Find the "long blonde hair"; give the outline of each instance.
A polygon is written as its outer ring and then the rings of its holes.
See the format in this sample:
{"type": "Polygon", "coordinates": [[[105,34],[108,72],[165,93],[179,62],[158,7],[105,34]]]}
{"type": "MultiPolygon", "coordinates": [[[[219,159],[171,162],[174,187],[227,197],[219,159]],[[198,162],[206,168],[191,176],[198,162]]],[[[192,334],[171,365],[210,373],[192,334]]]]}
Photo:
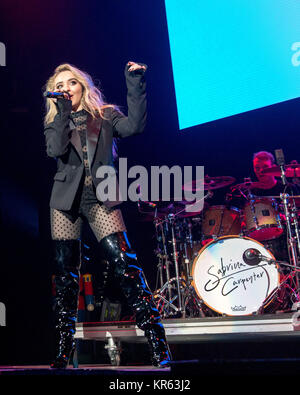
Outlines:
{"type": "MultiPolygon", "coordinates": [[[[58,74],[64,71],[70,71],[78,81],[81,85],[83,90],[81,102],[82,108],[91,114],[93,118],[101,117],[105,120],[104,113],[105,108],[115,108],[116,106],[109,104],[105,103],[104,97],[100,90],[96,87],[90,75],[87,73],[70,64],[66,63],[60,65],[55,69],[53,74],[46,83],[45,87],[45,91],[55,91],[55,86],[54,82],[58,74]]],[[[53,121],[55,116],[57,113],[57,107],[52,99],[46,99],[46,114],[44,119],[44,123],[47,124],[53,121]]]]}

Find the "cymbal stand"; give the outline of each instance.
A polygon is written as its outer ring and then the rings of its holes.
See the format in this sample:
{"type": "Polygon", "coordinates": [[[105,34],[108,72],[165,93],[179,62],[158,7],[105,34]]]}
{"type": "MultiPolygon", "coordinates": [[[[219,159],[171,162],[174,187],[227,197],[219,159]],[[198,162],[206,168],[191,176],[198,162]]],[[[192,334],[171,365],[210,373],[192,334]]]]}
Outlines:
{"type": "MultiPolygon", "coordinates": [[[[159,299],[159,307],[162,303],[162,310],[161,314],[166,317],[170,316],[169,315],[169,307],[176,312],[174,313],[181,313],[184,318],[186,312],[185,307],[185,303],[183,303],[184,294],[188,289],[188,297],[191,293],[190,290],[191,286],[187,288],[187,285],[183,278],[180,277],[179,268],[178,254],[175,233],[175,223],[176,217],[180,215],[181,212],[185,211],[185,207],[183,209],[174,214],[175,213],[171,213],[163,220],[159,223],[161,224],[165,223],[170,224],[171,232],[171,238],[173,253],[173,258],[175,270],[175,277],[170,279],[168,265],[169,261],[166,257],[166,269],[167,281],[160,289],[156,290],[155,294],[155,298],[159,299]],[[165,290],[168,289],[168,301],[164,295],[165,290]],[[173,303],[177,300],[178,307],[173,303]],[[174,281],[175,283],[175,294],[174,291],[174,281]]],[[[209,193],[204,196],[204,197],[197,201],[198,202],[212,195],[209,193]]],[[[163,238],[163,243],[166,247],[166,240],[167,239],[163,238]]],[[[165,256],[168,257],[167,251],[165,249],[165,256]]]]}
{"type": "Polygon", "coordinates": [[[187,219],[184,218],[182,222],[182,227],[181,248],[182,253],[181,257],[185,268],[186,278],[186,283],[187,287],[189,287],[191,283],[190,278],[190,262],[191,262],[190,258],[188,251],[188,244],[190,247],[192,253],[193,249],[193,243],[192,226],[191,222],[187,219]]]}
{"type": "Polygon", "coordinates": [[[190,260],[188,256],[187,248],[187,244],[185,241],[184,246],[184,252],[183,256],[185,267],[186,272],[186,276],[187,286],[191,285],[190,284],[190,260]]]}
{"type": "MultiPolygon", "coordinates": [[[[300,272],[300,268],[296,268],[294,264],[289,264],[284,261],[275,260],[271,258],[261,255],[261,260],[266,262],[270,265],[275,264],[277,267],[280,273],[282,273],[282,267],[286,267],[292,269],[292,271],[286,275],[281,279],[280,283],[263,302],[261,307],[258,311],[258,313],[263,313],[264,309],[274,297],[282,288],[288,289],[289,293],[291,294],[290,298],[290,302],[293,302],[293,306],[295,303],[299,303],[300,300],[299,289],[295,289],[290,285],[288,283],[289,281],[293,281],[294,278],[298,279],[298,275],[300,272]]],[[[298,285],[296,280],[296,286],[298,285]]]]}
{"type": "Polygon", "coordinates": [[[184,299],[191,293],[187,291],[187,283],[184,279],[180,277],[179,268],[179,258],[177,242],[175,234],[175,226],[176,214],[169,214],[164,221],[156,225],[162,228],[161,229],[164,251],[166,258],[165,265],[166,283],[159,288],[155,293],[155,298],[158,299],[158,308],[161,314],[165,318],[174,315],[181,314],[184,318],[186,314],[184,299]],[[172,252],[175,271],[175,277],[170,278],[169,264],[170,262],[168,253],[166,248],[168,240],[166,240],[163,226],[167,226],[167,231],[171,230],[170,238],[169,242],[172,243],[172,252]]]}
{"type": "Polygon", "coordinates": [[[291,213],[292,222],[294,226],[296,240],[297,244],[298,252],[300,255],[300,239],[299,224],[297,216],[297,208],[295,202],[292,195],[291,200],[293,201],[291,211],[292,215],[291,213]]]}
{"type": "MultiPolygon", "coordinates": [[[[162,249],[158,248],[159,252],[157,255],[159,258],[159,263],[158,265],[159,269],[160,283],[161,287],[154,292],[154,297],[157,301],[157,306],[163,318],[167,318],[173,315],[177,315],[182,309],[182,300],[180,284],[182,280],[179,276],[178,264],[175,263],[176,277],[171,278],[170,273],[170,266],[171,261],[168,254],[167,245],[168,241],[166,237],[166,233],[169,233],[169,225],[171,221],[174,222],[174,217],[170,219],[168,215],[163,221],[160,217],[155,219],[154,224],[156,228],[157,240],[162,242],[162,249]],[[174,290],[174,282],[175,284],[175,293],[174,290]],[[164,284],[164,276],[166,281],[164,284]]],[[[178,263],[176,243],[174,228],[174,223],[171,224],[172,238],[172,244],[174,255],[174,261],[178,263]]]]}
{"type": "MultiPolygon", "coordinates": [[[[288,205],[289,201],[289,195],[285,193],[281,193],[280,197],[283,203],[284,212],[286,220],[287,235],[288,241],[288,246],[291,256],[291,261],[295,269],[298,265],[297,251],[295,247],[295,239],[292,232],[291,216],[290,214],[288,205]]],[[[297,274],[296,279],[297,289],[299,289],[299,278],[297,274]]]]}
{"type": "MultiPolygon", "coordinates": [[[[165,272],[167,283],[170,281],[169,258],[167,250],[167,243],[165,235],[164,225],[168,225],[167,224],[166,222],[160,222],[159,218],[155,215],[154,222],[155,227],[156,231],[156,238],[159,245],[159,239],[161,239],[162,250],[159,246],[158,249],[157,255],[159,260],[158,265],[158,270],[160,282],[160,289],[163,287],[164,283],[164,277],[163,272],[165,268],[165,272]]],[[[169,298],[171,298],[171,295],[169,290],[169,298]]]]}
{"type": "Polygon", "coordinates": [[[164,285],[163,276],[164,260],[167,259],[166,247],[165,242],[165,236],[163,230],[162,224],[159,221],[156,215],[155,216],[153,222],[154,223],[156,238],[157,244],[157,248],[155,251],[156,255],[158,258],[158,265],[157,263],[158,270],[158,274],[157,278],[159,278],[160,282],[159,286],[157,280],[156,287],[156,288],[160,288],[164,285]]]}
{"type": "MultiPolygon", "coordinates": [[[[280,196],[283,203],[284,211],[286,218],[287,229],[288,235],[288,246],[291,254],[292,264],[296,267],[298,266],[298,262],[297,251],[295,247],[295,239],[292,233],[291,220],[291,216],[293,220],[293,225],[297,225],[294,218],[290,215],[288,204],[289,202],[289,195],[283,192],[280,196]]],[[[281,178],[284,186],[287,186],[287,181],[285,167],[285,162],[284,155],[282,149],[275,150],[277,162],[280,167],[281,178]]],[[[296,279],[297,290],[299,290],[299,278],[297,274],[296,279]]]]}
{"type": "Polygon", "coordinates": [[[176,241],[174,227],[175,215],[173,214],[169,214],[168,216],[169,222],[170,220],[172,238],[173,254],[175,269],[175,274],[176,282],[178,297],[178,307],[180,312],[182,312],[183,311],[182,306],[182,298],[180,286],[179,270],[178,255],[176,245],[176,241]]]}

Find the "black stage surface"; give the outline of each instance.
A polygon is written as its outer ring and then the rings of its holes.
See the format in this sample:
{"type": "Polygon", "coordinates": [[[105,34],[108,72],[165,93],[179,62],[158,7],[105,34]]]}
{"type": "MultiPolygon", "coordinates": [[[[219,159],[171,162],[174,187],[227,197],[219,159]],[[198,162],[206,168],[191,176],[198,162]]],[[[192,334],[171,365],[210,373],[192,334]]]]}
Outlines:
{"type": "Polygon", "coordinates": [[[77,355],[73,358],[73,362],[66,370],[51,369],[46,365],[38,365],[0,366],[0,376],[77,376],[100,377],[103,384],[109,386],[120,381],[137,380],[143,380],[145,384],[144,391],[152,388],[153,380],[165,380],[169,388],[163,389],[171,390],[175,383],[184,385],[184,380],[189,380],[190,387],[195,387],[200,379],[219,377],[257,377],[264,380],[270,377],[271,383],[278,382],[278,378],[296,378],[300,373],[300,352],[299,348],[300,334],[297,310],[284,313],[253,316],[223,317],[213,317],[186,319],[167,319],[163,321],[173,357],[171,366],[164,369],[152,367],[147,358],[147,347],[143,333],[132,322],[88,323],[78,323],[76,336],[77,340],[77,355]],[[108,359],[110,350],[119,350],[120,360],[108,359]],[[93,359],[98,350],[98,359],[97,363],[90,363],[93,359]]]}

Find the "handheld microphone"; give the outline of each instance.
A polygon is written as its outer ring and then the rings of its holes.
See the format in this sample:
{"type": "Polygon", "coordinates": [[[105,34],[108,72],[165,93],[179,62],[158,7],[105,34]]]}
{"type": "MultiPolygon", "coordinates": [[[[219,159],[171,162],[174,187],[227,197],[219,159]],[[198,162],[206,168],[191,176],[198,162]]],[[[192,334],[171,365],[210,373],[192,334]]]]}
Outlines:
{"type": "Polygon", "coordinates": [[[65,96],[66,92],[59,92],[47,91],[45,92],[44,92],[43,96],[47,98],[54,98],[58,99],[61,98],[65,98],[65,96]]]}

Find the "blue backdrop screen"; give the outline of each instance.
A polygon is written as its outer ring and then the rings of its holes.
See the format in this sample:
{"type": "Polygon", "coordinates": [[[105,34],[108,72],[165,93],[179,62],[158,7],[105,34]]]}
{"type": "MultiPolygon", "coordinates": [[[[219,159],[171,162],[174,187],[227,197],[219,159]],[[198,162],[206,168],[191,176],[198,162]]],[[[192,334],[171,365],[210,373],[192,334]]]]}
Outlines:
{"type": "Polygon", "coordinates": [[[197,0],[165,0],[170,45],[179,125],[180,130],[190,127],[288,100],[298,97],[300,90],[300,0],[211,0],[207,1],[197,0]]]}

